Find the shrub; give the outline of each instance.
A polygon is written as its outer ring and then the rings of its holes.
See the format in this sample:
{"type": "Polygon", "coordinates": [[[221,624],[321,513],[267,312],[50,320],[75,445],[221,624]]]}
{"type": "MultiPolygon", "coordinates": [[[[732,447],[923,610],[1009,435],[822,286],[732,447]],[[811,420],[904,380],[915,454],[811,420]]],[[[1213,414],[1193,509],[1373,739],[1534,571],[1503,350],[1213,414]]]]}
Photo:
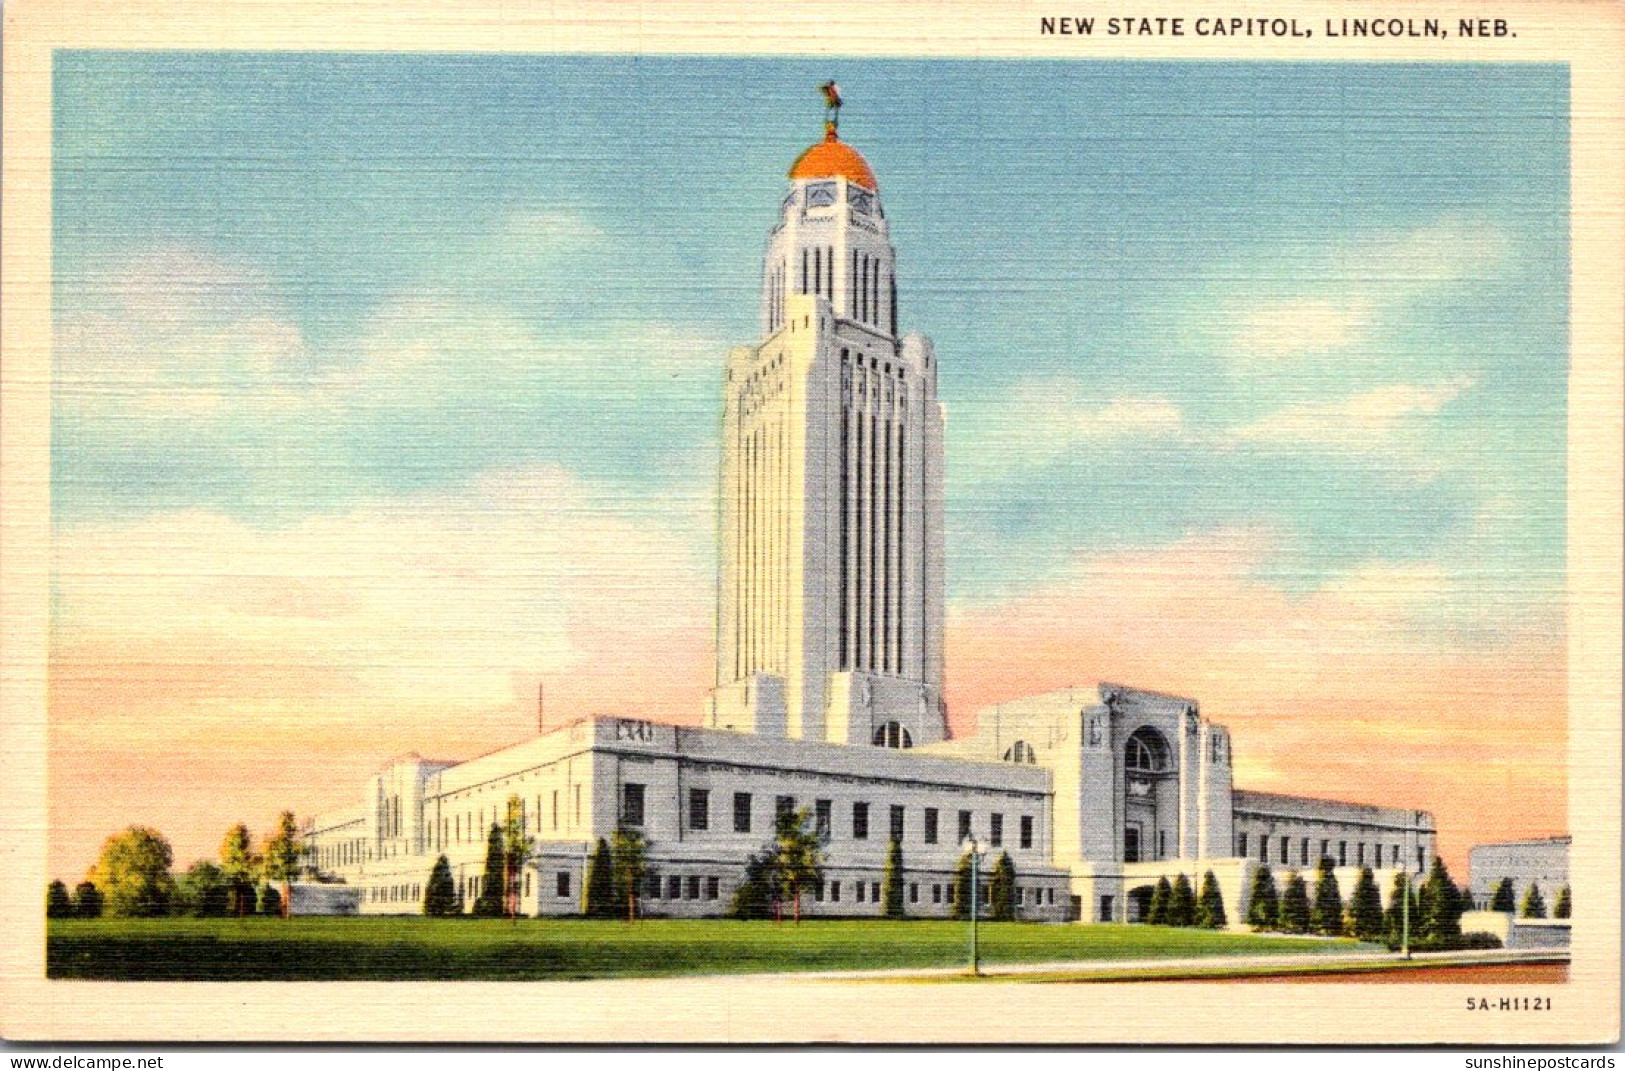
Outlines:
{"type": "Polygon", "coordinates": [[[459,913],[457,892],[447,857],[443,854],[437,858],[425,887],[422,909],[424,915],[430,917],[452,917],[459,913]]]}
{"type": "Polygon", "coordinates": [[[1291,871],[1288,876],[1285,887],[1280,899],[1276,926],[1283,932],[1298,934],[1309,933],[1312,923],[1312,914],[1306,881],[1297,871],[1291,871]]]}
{"type": "Polygon", "coordinates": [[[1168,916],[1173,887],[1167,878],[1164,876],[1159,878],[1152,895],[1144,921],[1145,923],[1155,925],[1169,925],[1168,916]]]}
{"type": "Polygon", "coordinates": [[[1188,877],[1181,872],[1173,883],[1168,912],[1168,924],[1174,926],[1187,927],[1196,925],[1196,908],[1194,891],[1188,877]]]}
{"type": "Polygon", "coordinates": [[[1247,922],[1256,930],[1266,930],[1275,928],[1279,920],[1279,902],[1273,876],[1269,867],[1265,865],[1259,867],[1255,873],[1249,895],[1247,922]]]}
{"type": "Polygon", "coordinates": [[[46,910],[47,918],[67,918],[73,914],[73,904],[65,884],[59,880],[53,880],[48,884],[46,899],[46,910]]]}
{"type": "Polygon", "coordinates": [[[969,919],[972,878],[972,861],[968,851],[961,858],[956,867],[953,884],[953,896],[954,918],[962,920],[969,919]]]}
{"type": "Polygon", "coordinates": [[[1362,941],[1375,941],[1384,937],[1384,917],[1380,893],[1371,867],[1363,867],[1349,900],[1346,923],[1346,933],[1362,941]]]}
{"type": "Polygon", "coordinates": [[[1427,878],[1419,891],[1418,901],[1421,918],[1419,932],[1421,937],[1448,938],[1460,935],[1459,921],[1463,908],[1461,895],[1451,880],[1442,858],[1435,856],[1427,878]]]}
{"type": "Polygon", "coordinates": [[[1496,885],[1492,895],[1490,910],[1500,912],[1511,913],[1515,911],[1515,891],[1510,877],[1503,877],[1500,882],[1496,885]]]}
{"type": "Polygon", "coordinates": [[[77,885],[74,893],[73,912],[77,918],[98,918],[103,915],[105,903],[102,894],[93,883],[87,880],[77,885]]]}
{"type": "Polygon", "coordinates": [[[1534,919],[1545,919],[1547,912],[1545,901],[1537,883],[1532,882],[1527,891],[1520,907],[1520,917],[1534,919]]]}
{"type": "Polygon", "coordinates": [[[259,907],[259,914],[266,916],[279,916],[283,915],[282,904],[282,898],[276,887],[272,885],[265,885],[260,888],[259,907]]]}
{"type": "Polygon", "coordinates": [[[739,919],[767,919],[773,916],[773,892],[777,885],[774,863],[775,851],[770,848],[760,853],[754,854],[747,859],[744,878],[735,891],[730,908],[730,916],[739,919]]]}
{"type": "Polygon", "coordinates": [[[1015,916],[1015,888],[1016,876],[1012,860],[1008,852],[1002,852],[994,867],[990,884],[990,915],[994,921],[1006,921],[1013,920],[1015,916]]]}
{"type": "Polygon", "coordinates": [[[600,837],[589,863],[586,876],[584,913],[587,918],[606,919],[617,917],[620,906],[615,892],[614,864],[611,849],[606,839],[600,837]]]}
{"type": "Polygon", "coordinates": [[[104,898],[107,912],[117,917],[154,917],[168,914],[175,891],[170,869],[173,859],[170,845],[160,833],[147,827],[132,826],[106,840],[90,878],[104,898]]]}
{"type": "Polygon", "coordinates": [[[1339,887],[1330,857],[1322,857],[1319,865],[1311,914],[1311,927],[1315,933],[1330,936],[1341,935],[1343,927],[1343,904],[1339,887]]]}
{"type": "Polygon", "coordinates": [[[1224,928],[1228,922],[1220,889],[1213,872],[1209,870],[1204,875],[1197,907],[1196,924],[1201,927],[1211,929],[1224,928]]]}
{"type": "Polygon", "coordinates": [[[1571,890],[1569,885],[1565,884],[1559,889],[1553,911],[1553,919],[1569,919],[1572,913],[1571,890]]]}
{"type": "Polygon", "coordinates": [[[905,913],[903,859],[901,846],[898,838],[893,837],[890,841],[885,862],[882,884],[882,900],[884,917],[895,919],[903,918],[905,913]]]}

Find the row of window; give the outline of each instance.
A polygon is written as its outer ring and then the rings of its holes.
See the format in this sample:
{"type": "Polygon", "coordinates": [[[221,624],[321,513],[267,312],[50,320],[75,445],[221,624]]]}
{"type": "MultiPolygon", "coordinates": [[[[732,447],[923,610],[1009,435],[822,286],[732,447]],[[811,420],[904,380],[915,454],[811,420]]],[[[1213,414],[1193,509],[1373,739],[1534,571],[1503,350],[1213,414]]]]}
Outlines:
{"type": "Polygon", "coordinates": [[[414,882],[384,886],[376,886],[368,888],[368,901],[374,903],[416,902],[421,899],[421,885],[414,882]]]}
{"type": "MultiPolygon", "coordinates": [[[[838,667],[891,673],[901,671],[904,642],[904,616],[909,594],[903,559],[908,510],[905,422],[874,411],[863,412],[861,400],[856,412],[848,402],[841,410],[838,448],[840,497],[838,589],[838,667]]],[[[842,349],[843,366],[850,358],[850,351],[842,349]]]]}
{"type": "MultiPolygon", "coordinates": [[[[630,827],[644,827],[647,817],[645,784],[628,782],[622,785],[621,823],[630,827]]],[[[687,800],[687,828],[694,832],[706,832],[712,828],[712,789],[690,788],[687,800]]],[[[754,800],[752,793],[736,792],[732,794],[732,830],[737,833],[752,833],[754,800]]],[[[851,804],[849,828],[852,840],[869,839],[871,828],[871,805],[863,800],[851,804]]],[[[833,839],[834,802],[828,799],[816,799],[813,806],[814,829],[824,840],[833,839]]],[[[889,838],[904,841],[908,832],[907,809],[901,805],[891,805],[887,814],[889,838]]],[[[926,807],[921,812],[922,843],[935,844],[939,842],[940,817],[938,808],[926,807]]],[[[987,839],[991,848],[1004,846],[1005,814],[994,812],[988,815],[987,839]]],[[[1035,840],[1035,821],[1032,815],[1020,815],[1018,822],[1017,847],[1031,849],[1035,840]]],[[[974,836],[974,813],[970,810],[958,810],[958,843],[974,836]]],[[[795,796],[779,795],[774,798],[774,816],[795,812],[797,802],[795,796]]]]}
{"type": "MultiPolygon", "coordinates": [[[[1283,865],[1290,864],[1294,853],[1299,865],[1306,867],[1311,865],[1311,837],[1299,837],[1296,854],[1291,836],[1282,835],[1273,841],[1269,835],[1259,834],[1256,842],[1257,858],[1264,863],[1276,861],[1283,865]]],[[[1319,839],[1319,855],[1314,857],[1316,864],[1320,858],[1333,858],[1339,867],[1350,866],[1349,841],[1337,840],[1334,853],[1331,838],[1319,839]]],[[[1352,866],[1367,866],[1368,846],[1370,850],[1370,866],[1383,866],[1384,845],[1378,843],[1368,844],[1361,841],[1355,841],[1352,866]]],[[[1237,856],[1249,858],[1249,833],[1237,832],[1237,856]]],[[[1388,865],[1395,868],[1401,864],[1402,847],[1391,843],[1388,847],[1388,865]]],[[[1418,871],[1425,869],[1425,848],[1419,845],[1416,850],[1416,867],[1418,871]]]]}

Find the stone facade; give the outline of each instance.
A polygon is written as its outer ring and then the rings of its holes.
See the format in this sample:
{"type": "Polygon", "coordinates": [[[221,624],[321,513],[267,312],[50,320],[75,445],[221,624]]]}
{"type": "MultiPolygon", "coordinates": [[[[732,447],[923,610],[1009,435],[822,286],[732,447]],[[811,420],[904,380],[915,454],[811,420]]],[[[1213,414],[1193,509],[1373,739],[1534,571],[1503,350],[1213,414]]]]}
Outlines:
{"type": "Polygon", "coordinates": [[[1469,887],[1475,903],[1484,908],[1489,905],[1496,887],[1503,878],[1512,878],[1515,893],[1515,904],[1520,905],[1531,883],[1539,885],[1549,913],[1555,905],[1558,890],[1569,883],[1568,857],[1571,839],[1565,836],[1476,845],[1469,852],[1469,887]]]}
{"type": "Polygon", "coordinates": [[[623,826],[645,834],[651,867],[642,902],[648,915],[701,916],[725,913],[750,856],[769,842],[779,807],[807,808],[825,846],[824,879],[804,897],[804,914],[877,916],[886,849],[894,835],[902,847],[908,914],[948,917],[954,871],[969,847],[1013,858],[1021,919],[1136,922],[1159,877],[1216,875],[1232,925],[1242,925],[1252,873],[1262,864],[1308,869],[1330,855],[1346,891],[1365,864],[1375,868],[1386,896],[1391,868],[1425,869],[1437,845],[1428,813],[1235,789],[1230,734],[1188,698],[1110,684],[1022,698],[980,712],[973,733],[949,740],[943,703],[942,408],[936,396],[936,358],[928,339],[899,333],[894,251],[872,171],[833,129],[797,163],[764,259],[760,341],[727,357],[720,489],[716,685],[701,729],[626,718],[590,718],[464,763],[399,758],[363,785],[357,808],[316,819],[307,830],[310,864],[322,880],[358,889],[362,913],[415,913],[436,857],[446,855],[465,905],[479,894],[488,832],[514,797],[537,849],[520,882],[525,913],[550,915],[580,912],[588,853],[623,826]]]}

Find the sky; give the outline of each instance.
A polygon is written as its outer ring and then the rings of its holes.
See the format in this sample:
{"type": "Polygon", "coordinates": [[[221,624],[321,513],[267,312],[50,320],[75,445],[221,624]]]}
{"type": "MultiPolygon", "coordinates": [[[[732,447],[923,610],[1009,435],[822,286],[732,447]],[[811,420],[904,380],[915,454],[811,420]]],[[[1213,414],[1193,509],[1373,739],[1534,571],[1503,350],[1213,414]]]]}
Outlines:
{"type": "Polygon", "coordinates": [[[610,712],[695,724],[712,679],[715,487],[724,352],[755,339],[760,260],[794,156],[822,135],[819,84],[833,76],[847,97],[840,130],[876,170],[897,256],[900,319],[934,339],[947,414],[948,702],[955,731],[1000,699],[1103,680],[1189,695],[1232,731],[1239,786],[1432,809],[1457,876],[1473,842],[1566,830],[1565,441],[1568,314],[1568,82],[1562,66],[1173,63],[60,51],[55,57],[50,852],[53,873],[77,879],[106,835],[137,821],[166,832],[181,866],[214,853],[227,826],[353,805],[363,779],[395,754],[464,758],[533,733],[541,682],[549,721],[610,712]]]}

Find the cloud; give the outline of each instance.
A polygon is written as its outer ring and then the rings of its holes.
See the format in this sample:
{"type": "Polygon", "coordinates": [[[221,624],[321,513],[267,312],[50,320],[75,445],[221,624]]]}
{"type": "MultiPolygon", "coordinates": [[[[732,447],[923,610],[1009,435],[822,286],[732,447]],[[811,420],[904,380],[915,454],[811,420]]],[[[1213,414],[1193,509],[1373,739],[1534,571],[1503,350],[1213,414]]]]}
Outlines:
{"type": "MultiPolygon", "coordinates": [[[[1473,377],[1460,376],[1425,385],[1404,383],[1386,385],[1335,401],[1302,403],[1283,407],[1256,421],[1228,429],[1224,438],[1230,443],[1314,448],[1368,455],[1406,446],[1418,451],[1424,446],[1418,434],[1428,420],[1474,387],[1473,377]]],[[[1425,467],[1432,472],[1437,461],[1433,458],[1425,467]]],[[[1411,459],[1419,464],[1425,459],[1419,455],[1411,459]]]]}
{"type": "Polygon", "coordinates": [[[1103,398],[1089,394],[1078,381],[1067,376],[1021,381],[1010,391],[1007,400],[953,407],[956,425],[962,417],[978,441],[976,456],[966,459],[972,470],[994,475],[1015,467],[1036,467],[1076,452],[1125,447],[1153,440],[1170,441],[1185,437],[1187,428],[1181,407],[1164,397],[1124,395],[1103,398]]]}
{"type": "Polygon", "coordinates": [[[1236,374],[1265,374],[1304,360],[1339,356],[1346,361],[1404,325],[1411,315],[1411,304],[1423,298],[1436,299],[1442,289],[1465,282],[1483,282],[1501,273],[1512,260],[1512,244],[1503,230],[1486,221],[1451,216],[1403,233],[1372,235],[1286,259],[1286,272],[1278,259],[1230,272],[1226,278],[1243,280],[1247,286],[1219,299],[1224,311],[1217,320],[1226,334],[1220,345],[1236,374]]]}

